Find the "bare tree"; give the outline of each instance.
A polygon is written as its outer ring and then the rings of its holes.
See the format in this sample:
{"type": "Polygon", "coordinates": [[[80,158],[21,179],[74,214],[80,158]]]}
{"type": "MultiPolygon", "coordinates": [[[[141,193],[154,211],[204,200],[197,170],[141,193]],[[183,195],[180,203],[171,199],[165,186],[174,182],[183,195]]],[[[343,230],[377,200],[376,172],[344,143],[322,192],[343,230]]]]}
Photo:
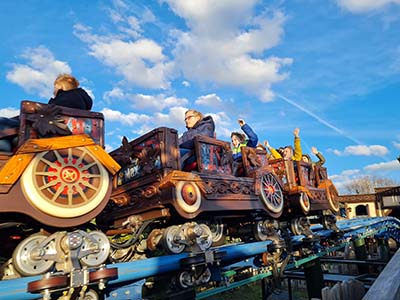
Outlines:
{"type": "Polygon", "coordinates": [[[343,189],[350,194],[370,194],[375,192],[373,188],[382,187],[396,186],[400,184],[393,179],[387,178],[374,176],[370,176],[366,175],[368,176],[363,176],[353,180],[350,182],[343,185],[343,189]]]}

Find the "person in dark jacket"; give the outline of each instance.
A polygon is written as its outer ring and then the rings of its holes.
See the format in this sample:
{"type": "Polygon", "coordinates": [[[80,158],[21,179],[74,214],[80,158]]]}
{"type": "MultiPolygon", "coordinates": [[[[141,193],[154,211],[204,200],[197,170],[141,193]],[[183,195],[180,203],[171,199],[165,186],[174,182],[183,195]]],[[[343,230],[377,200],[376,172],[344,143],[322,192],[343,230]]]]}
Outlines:
{"type": "Polygon", "coordinates": [[[79,82],[76,78],[69,74],[60,74],[54,82],[54,97],[49,100],[48,104],[52,104],[60,106],[85,110],[91,110],[93,103],[91,98],[83,88],[79,88],[79,82]]]}
{"type": "Polygon", "coordinates": [[[185,120],[187,131],[182,134],[182,135],[178,140],[179,147],[182,149],[187,149],[192,150],[194,145],[193,142],[194,137],[198,135],[203,135],[211,137],[214,137],[215,133],[215,125],[213,120],[211,116],[203,116],[203,114],[195,110],[189,110],[185,112],[185,120]]]}
{"type": "MultiPolygon", "coordinates": [[[[83,88],[79,88],[79,82],[76,78],[69,74],[61,74],[57,76],[54,82],[54,98],[52,98],[47,102],[50,104],[72,108],[86,110],[91,110],[93,103],[91,98],[83,88]]],[[[19,116],[10,119],[2,117],[0,119],[0,135],[2,130],[17,128],[19,127],[19,116]]],[[[16,145],[17,139],[13,136],[0,139],[0,151],[5,152],[10,152],[16,145]]]]}
{"type": "Polygon", "coordinates": [[[195,110],[189,110],[185,112],[185,122],[187,130],[182,135],[178,140],[180,150],[180,154],[182,161],[182,170],[186,166],[195,162],[196,158],[193,153],[187,158],[186,158],[193,149],[194,147],[194,140],[195,136],[202,135],[210,137],[215,137],[215,125],[213,120],[211,116],[204,116],[202,113],[195,110]]]}
{"type": "Polygon", "coordinates": [[[232,132],[231,135],[231,139],[233,147],[232,151],[233,153],[233,159],[236,161],[241,159],[242,158],[241,149],[242,146],[246,146],[256,148],[257,146],[258,140],[258,136],[254,132],[250,126],[242,119],[239,119],[238,122],[245,134],[245,135],[241,133],[237,132],[232,132]],[[246,138],[247,135],[247,140],[246,138]]]}

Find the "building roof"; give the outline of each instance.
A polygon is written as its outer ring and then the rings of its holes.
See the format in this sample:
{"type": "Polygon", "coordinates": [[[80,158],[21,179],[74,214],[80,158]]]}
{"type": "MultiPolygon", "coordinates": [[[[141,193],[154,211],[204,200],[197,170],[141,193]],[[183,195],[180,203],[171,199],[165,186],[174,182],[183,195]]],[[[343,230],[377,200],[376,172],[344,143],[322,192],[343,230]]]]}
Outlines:
{"type": "Polygon", "coordinates": [[[344,203],[356,203],[371,202],[375,203],[377,199],[376,196],[376,194],[358,194],[356,195],[340,195],[339,198],[339,202],[344,203]]]}

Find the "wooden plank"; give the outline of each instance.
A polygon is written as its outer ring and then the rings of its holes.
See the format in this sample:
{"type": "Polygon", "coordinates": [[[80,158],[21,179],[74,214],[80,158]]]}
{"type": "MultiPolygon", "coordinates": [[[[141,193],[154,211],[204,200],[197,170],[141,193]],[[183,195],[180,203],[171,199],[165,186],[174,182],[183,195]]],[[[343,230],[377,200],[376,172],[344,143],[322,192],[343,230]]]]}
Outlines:
{"type": "Polygon", "coordinates": [[[104,149],[98,145],[89,145],[85,147],[104,165],[112,175],[115,175],[121,168],[121,167],[104,149]]]}
{"type": "Polygon", "coordinates": [[[400,299],[400,249],[398,249],[395,255],[391,259],[379,276],[375,281],[367,293],[363,298],[363,300],[373,300],[380,299],[391,300],[400,299]]]}
{"type": "Polygon", "coordinates": [[[72,135],[70,136],[58,137],[48,138],[32,139],[28,140],[17,150],[16,154],[30,153],[34,153],[52,150],[68,148],[83,146],[93,145],[94,141],[87,135],[72,135]]]}
{"type": "Polygon", "coordinates": [[[11,157],[11,158],[3,167],[0,171],[0,184],[5,185],[9,184],[11,185],[15,183],[23,172],[32,159],[34,157],[35,153],[26,153],[24,154],[17,154],[11,157]]]}

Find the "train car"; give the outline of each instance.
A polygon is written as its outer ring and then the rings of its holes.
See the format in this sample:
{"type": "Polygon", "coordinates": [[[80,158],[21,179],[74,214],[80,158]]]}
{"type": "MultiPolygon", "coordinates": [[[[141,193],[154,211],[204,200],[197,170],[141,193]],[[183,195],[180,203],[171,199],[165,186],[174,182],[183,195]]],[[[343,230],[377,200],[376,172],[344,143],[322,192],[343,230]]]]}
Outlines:
{"type": "Polygon", "coordinates": [[[267,161],[266,152],[247,147],[242,147],[242,156],[243,160],[240,173],[233,165],[230,143],[212,138],[200,136],[195,137],[193,154],[197,158],[195,162],[182,168],[178,145],[177,130],[163,127],[155,129],[141,137],[130,142],[124,139],[121,147],[109,154],[123,166],[118,177],[118,187],[112,191],[109,203],[97,219],[99,225],[108,229],[108,234],[112,236],[112,246],[119,249],[114,253],[116,258],[124,260],[138,252],[154,251],[160,248],[175,253],[208,249],[209,247],[224,244],[227,236],[232,240],[274,240],[278,247],[284,247],[284,242],[279,234],[280,220],[289,221],[291,230],[295,235],[300,234],[310,235],[310,222],[306,215],[315,215],[328,227],[334,226],[335,219],[332,213],[338,210],[335,194],[330,192],[334,187],[326,175],[326,169],[322,168],[316,169],[310,164],[281,160],[267,161]],[[125,236],[131,233],[131,239],[125,236]],[[133,248],[139,251],[127,251],[133,248]]]}
{"type": "Polygon", "coordinates": [[[8,129],[0,133],[3,138],[18,137],[18,145],[10,152],[0,152],[0,241],[1,245],[0,254],[2,262],[1,279],[38,275],[51,270],[66,271],[72,270],[77,261],[90,266],[101,264],[108,258],[109,242],[106,234],[95,230],[88,232],[86,225],[102,211],[108,202],[113,186],[113,177],[121,167],[104,149],[104,118],[101,113],[86,111],[29,101],[22,101],[19,118],[20,126],[14,129],[8,129]],[[80,251],[79,255],[72,255],[80,251]]]}
{"type": "MultiPolygon", "coordinates": [[[[2,248],[0,255],[2,259],[1,278],[5,279],[59,272],[66,274],[88,267],[94,278],[104,280],[115,275],[112,271],[101,269],[104,262],[123,262],[171,253],[186,251],[201,253],[213,246],[219,246],[228,242],[273,241],[272,252],[287,247],[283,233],[310,235],[310,219],[316,218],[328,228],[335,227],[332,212],[337,212],[336,190],[328,178],[326,169],[299,162],[266,159],[266,152],[242,146],[242,164],[233,164],[231,147],[229,142],[203,136],[194,137],[194,150],[189,154],[195,156],[195,162],[183,167],[178,144],[178,133],[175,129],[164,127],[157,128],[130,142],[125,137],[120,147],[108,154],[104,150],[104,120],[102,114],[27,101],[22,101],[19,119],[21,127],[12,134],[18,135],[18,145],[11,153],[0,153],[0,224],[2,248]]],[[[33,291],[44,289],[48,285],[58,284],[56,279],[48,282],[44,278],[33,291]]]]}

